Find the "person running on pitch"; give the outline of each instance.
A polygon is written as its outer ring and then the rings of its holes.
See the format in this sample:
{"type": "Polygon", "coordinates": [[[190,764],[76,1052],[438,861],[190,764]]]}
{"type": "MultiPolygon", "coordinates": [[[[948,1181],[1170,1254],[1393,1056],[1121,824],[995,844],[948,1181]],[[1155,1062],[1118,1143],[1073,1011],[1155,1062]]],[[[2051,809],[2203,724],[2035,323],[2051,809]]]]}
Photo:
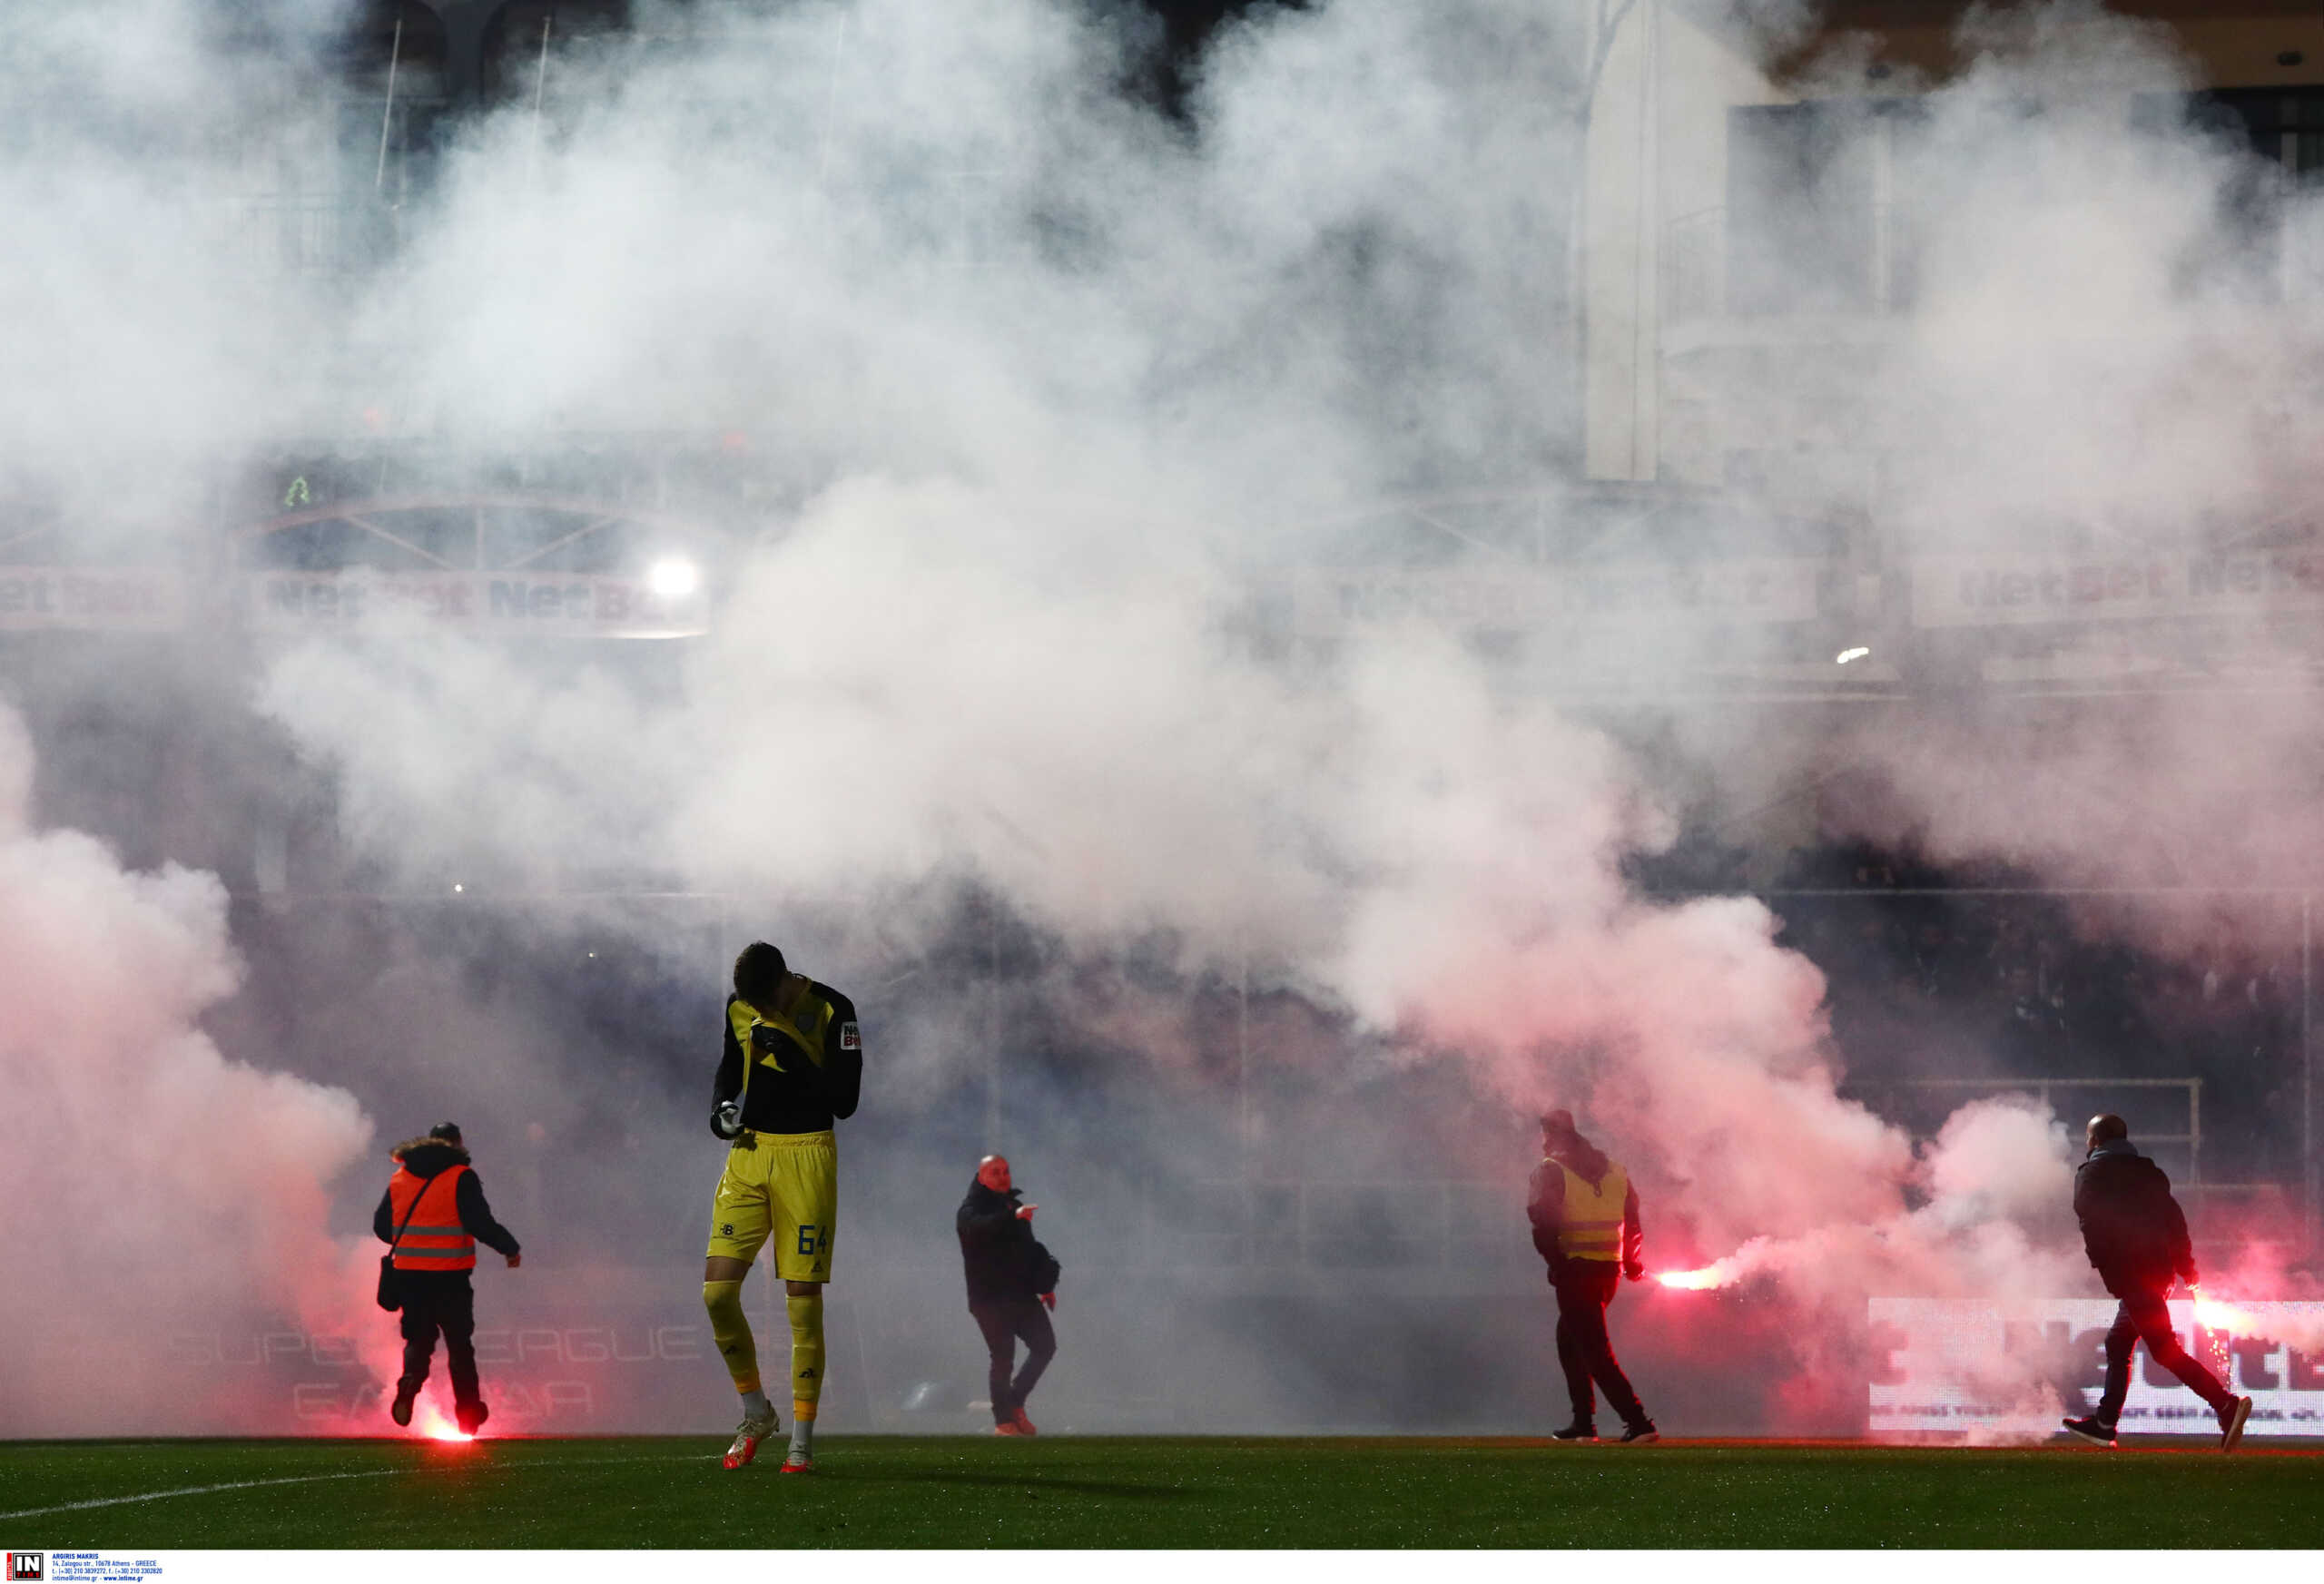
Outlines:
{"type": "Polygon", "coordinates": [[[1573,1421],[1552,1436],[1561,1441],[1595,1441],[1593,1381],[1624,1422],[1623,1443],[1658,1441],[1659,1435],[1614,1356],[1604,1316],[1623,1276],[1637,1282],[1643,1277],[1639,1199],[1625,1170],[1578,1134],[1571,1113],[1559,1108],[1541,1117],[1542,1160],[1531,1175],[1527,1209],[1536,1249],[1545,1259],[1559,1308],[1555,1343],[1572,1406],[1573,1421]]]}
{"type": "Polygon", "coordinates": [[[743,1306],[743,1282],[761,1248],[773,1236],[777,1273],[785,1280],[790,1325],[793,1430],[782,1473],[812,1471],[813,1429],[824,1372],[823,1289],[831,1278],[837,1205],[834,1121],[852,1116],[859,1101],[863,1051],[855,1006],[839,990],[790,971],[778,949],[761,940],[746,947],[734,962],[723,1052],[714,1086],[712,1131],[731,1145],[715,1195],[702,1290],[714,1337],[742,1401],[743,1417],[723,1463],[731,1471],[751,1463],[762,1441],[779,1432],[778,1414],[762,1388],[754,1341],[743,1306]]]}
{"type": "Polygon", "coordinates": [[[1033,1235],[1030,1224],[1037,1206],[1021,1204],[1005,1156],[985,1156],[956,1215],[956,1231],[962,1254],[969,1307],[989,1349],[989,1395],[997,1435],[1030,1436],[1037,1432],[1023,1404],[1054,1356],[1057,1342],[1048,1313],[1055,1309],[1059,1264],[1033,1235]],[[1028,1346],[1023,1368],[1011,1378],[1015,1344],[1020,1337],[1028,1346]]]}
{"type": "Polygon", "coordinates": [[[398,1427],[409,1426],[416,1399],[429,1372],[437,1336],[444,1341],[458,1428],[473,1437],[490,1414],[481,1396],[474,1343],[474,1298],[470,1277],[478,1242],[500,1254],[510,1270],[521,1264],[518,1241],[494,1218],[458,1126],[447,1121],[433,1127],[427,1136],[399,1143],[389,1154],[398,1167],[375,1210],[373,1227],[379,1241],[389,1244],[394,1294],[401,1311],[403,1364],[389,1412],[398,1427]]]}
{"type": "Polygon", "coordinates": [[[2063,1420],[2063,1428],[2083,1441],[2112,1448],[2128,1391],[2132,1359],[2139,1340],[2145,1340],[2151,1356],[2211,1406],[2221,1426],[2221,1451],[2235,1451],[2252,1407],[2252,1398],[2234,1394],[2181,1345],[2169,1316],[2166,1299],[2175,1279],[2183,1278],[2191,1291],[2199,1279],[2186,1223],[2164,1171],[2130,1145],[2126,1122],[2116,1115],[2093,1117],[2086,1127],[2087,1158],[2076,1170],[2073,1202],[2090,1260],[2109,1293],[2119,1300],[2117,1315],[2104,1340],[2106,1369],[2100,1403],[2093,1415],[2063,1420]]]}

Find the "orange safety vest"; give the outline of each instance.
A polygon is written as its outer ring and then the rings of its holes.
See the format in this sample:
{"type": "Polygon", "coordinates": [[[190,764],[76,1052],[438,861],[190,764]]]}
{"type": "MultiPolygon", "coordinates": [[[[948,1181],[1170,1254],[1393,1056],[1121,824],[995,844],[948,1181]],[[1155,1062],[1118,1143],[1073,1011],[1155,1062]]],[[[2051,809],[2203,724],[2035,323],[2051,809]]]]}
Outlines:
{"type": "Polygon", "coordinates": [[[430,1180],[414,1175],[400,1164],[389,1186],[392,1224],[402,1226],[408,1215],[410,1219],[393,1252],[393,1264],[398,1270],[446,1272],[471,1270],[476,1266],[475,1242],[461,1224],[457,1204],[458,1181],[470,1167],[456,1164],[430,1180]]]}
{"type": "Polygon", "coordinates": [[[1563,1169],[1565,1194],[1558,1236],[1560,1252],[1567,1257],[1615,1262],[1621,1257],[1622,1227],[1629,1185],[1624,1167],[1610,1162],[1601,1178],[1594,1186],[1569,1166],[1563,1169]]]}

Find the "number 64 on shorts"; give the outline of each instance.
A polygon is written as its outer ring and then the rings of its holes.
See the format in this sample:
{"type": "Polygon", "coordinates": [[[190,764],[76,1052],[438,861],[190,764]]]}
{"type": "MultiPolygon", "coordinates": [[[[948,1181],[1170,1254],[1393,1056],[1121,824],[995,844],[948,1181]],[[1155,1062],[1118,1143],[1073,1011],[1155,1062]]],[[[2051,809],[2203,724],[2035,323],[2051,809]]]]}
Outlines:
{"type": "Polygon", "coordinates": [[[770,1240],[778,1276],[787,1281],[829,1283],[836,1222],[836,1152],[831,1132],[803,1135],[753,1134],[750,1146],[732,1148],[715,1195],[707,1254],[752,1263],[770,1240]]]}

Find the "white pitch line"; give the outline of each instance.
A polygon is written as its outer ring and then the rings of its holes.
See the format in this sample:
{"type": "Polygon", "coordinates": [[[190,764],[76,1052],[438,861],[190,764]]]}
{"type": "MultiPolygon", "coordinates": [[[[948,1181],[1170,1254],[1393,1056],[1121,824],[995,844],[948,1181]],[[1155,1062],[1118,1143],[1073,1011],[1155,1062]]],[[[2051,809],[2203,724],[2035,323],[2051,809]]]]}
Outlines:
{"type": "Polygon", "coordinates": [[[182,1488],[123,1496],[78,1500],[49,1506],[0,1513],[0,1520],[11,1520],[187,1496],[254,1488],[329,1481],[379,1477],[410,1471],[404,1470],[369,1471],[278,1478],[182,1488]]]}
{"type": "MultiPolygon", "coordinates": [[[[188,1487],[123,1496],[84,1500],[38,1508],[0,1512],[0,1521],[188,1496],[290,1484],[381,1477],[432,1471],[428,1466],[283,1477],[188,1487]]],[[[511,1467],[569,1467],[665,1461],[694,1461],[712,1454],[684,1454],[645,1458],[546,1461],[511,1467]]]]}

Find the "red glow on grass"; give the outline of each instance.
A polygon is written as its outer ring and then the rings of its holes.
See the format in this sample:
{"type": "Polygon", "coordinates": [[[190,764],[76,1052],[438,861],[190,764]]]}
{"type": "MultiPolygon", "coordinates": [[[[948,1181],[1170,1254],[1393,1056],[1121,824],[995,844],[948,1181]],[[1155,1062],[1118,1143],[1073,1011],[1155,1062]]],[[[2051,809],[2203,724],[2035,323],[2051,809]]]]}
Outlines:
{"type": "Polygon", "coordinates": [[[417,1433],[426,1439],[441,1443],[466,1444],[476,1440],[473,1435],[460,1429],[457,1422],[433,1403],[422,1402],[416,1404],[413,1427],[417,1433]]]}

